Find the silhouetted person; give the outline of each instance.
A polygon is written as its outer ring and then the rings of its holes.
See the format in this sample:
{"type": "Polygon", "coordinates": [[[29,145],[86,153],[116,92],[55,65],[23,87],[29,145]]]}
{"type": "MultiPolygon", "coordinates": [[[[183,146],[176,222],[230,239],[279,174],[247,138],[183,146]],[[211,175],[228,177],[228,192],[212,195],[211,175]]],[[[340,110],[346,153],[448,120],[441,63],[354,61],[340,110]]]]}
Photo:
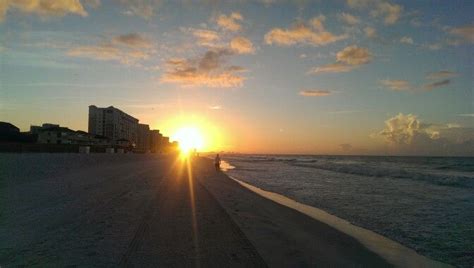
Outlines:
{"type": "Polygon", "coordinates": [[[219,171],[220,169],[221,160],[219,154],[217,154],[215,158],[214,164],[215,166],[216,171],[219,171]]]}

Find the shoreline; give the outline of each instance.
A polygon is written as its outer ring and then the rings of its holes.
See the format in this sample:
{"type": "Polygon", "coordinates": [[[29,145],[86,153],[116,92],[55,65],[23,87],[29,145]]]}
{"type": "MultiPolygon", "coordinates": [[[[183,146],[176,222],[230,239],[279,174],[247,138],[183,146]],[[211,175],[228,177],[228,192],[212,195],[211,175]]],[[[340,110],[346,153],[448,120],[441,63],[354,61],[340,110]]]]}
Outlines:
{"type": "Polygon", "coordinates": [[[271,267],[301,267],[324,266],[349,266],[392,267],[390,263],[377,254],[371,251],[354,238],[324,223],[311,218],[306,215],[295,210],[281,205],[251,191],[232,179],[224,173],[215,171],[210,159],[202,159],[197,165],[200,169],[201,177],[197,177],[199,181],[212,194],[246,235],[265,261],[271,267]]]}
{"type": "Polygon", "coordinates": [[[130,265],[149,266],[153,265],[172,266],[188,265],[217,266],[268,266],[272,267],[351,266],[389,267],[393,265],[353,237],[321,221],[261,196],[245,187],[222,172],[216,172],[211,160],[197,157],[193,162],[191,172],[186,172],[186,164],[178,158],[170,156],[133,155],[30,154],[0,154],[0,169],[2,173],[0,192],[6,202],[2,202],[0,233],[4,240],[0,242],[0,265],[59,265],[96,265],[103,266],[130,265]]]}
{"type": "Polygon", "coordinates": [[[270,192],[242,181],[236,179],[231,176],[226,174],[231,179],[239,183],[239,184],[255,193],[260,195],[279,204],[295,210],[316,220],[324,223],[338,230],[355,238],[370,250],[379,255],[395,266],[400,267],[450,267],[450,265],[439,262],[419,254],[415,251],[401,244],[386,237],[364,228],[354,225],[347,221],[331,214],[321,209],[301,203],[285,196],[274,192],[270,192]]]}

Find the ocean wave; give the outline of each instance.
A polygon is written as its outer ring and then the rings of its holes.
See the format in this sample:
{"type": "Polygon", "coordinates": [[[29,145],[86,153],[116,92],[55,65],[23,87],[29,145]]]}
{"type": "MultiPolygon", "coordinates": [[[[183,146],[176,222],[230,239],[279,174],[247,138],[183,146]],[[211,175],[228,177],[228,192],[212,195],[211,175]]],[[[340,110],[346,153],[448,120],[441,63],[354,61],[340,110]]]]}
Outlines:
{"type": "Polygon", "coordinates": [[[375,177],[385,177],[416,180],[439,185],[458,187],[474,187],[474,174],[470,171],[474,170],[473,158],[455,158],[433,157],[384,157],[362,156],[300,156],[256,155],[249,156],[236,156],[228,157],[229,161],[236,164],[239,169],[260,169],[254,166],[250,167],[245,163],[284,163],[292,166],[319,169],[341,173],[355,175],[375,177]],[[242,165],[238,165],[239,161],[242,165]]]}
{"type": "Polygon", "coordinates": [[[386,177],[402,179],[418,180],[439,185],[458,187],[474,187],[474,177],[464,174],[442,173],[431,172],[427,170],[418,170],[403,168],[392,168],[382,165],[377,167],[375,166],[365,166],[358,164],[347,164],[327,163],[319,164],[292,163],[291,165],[301,167],[312,168],[348,174],[375,177],[386,177]]]}

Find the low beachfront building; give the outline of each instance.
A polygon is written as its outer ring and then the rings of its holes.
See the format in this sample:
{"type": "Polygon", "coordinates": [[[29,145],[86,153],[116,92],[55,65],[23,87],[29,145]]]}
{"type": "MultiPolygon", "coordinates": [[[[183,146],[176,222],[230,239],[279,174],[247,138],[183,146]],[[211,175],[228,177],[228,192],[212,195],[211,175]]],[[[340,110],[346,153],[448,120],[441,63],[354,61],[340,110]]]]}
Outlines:
{"type": "Polygon", "coordinates": [[[44,128],[38,129],[40,130],[34,130],[36,131],[38,136],[37,143],[44,144],[72,144],[73,137],[77,135],[77,132],[65,127],[55,126],[54,127],[44,128]]]}
{"type": "Polygon", "coordinates": [[[58,124],[47,123],[43,123],[41,126],[31,125],[30,128],[30,133],[33,134],[37,134],[41,131],[47,129],[53,128],[56,127],[60,127],[60,125],[58,124]]]}
{"type": "Polygon", "coordinates": [[[37,126],[32,126],[32,130],[37,136],[37,143],[42,144],[57,144],[80,145],[91,145],[110,146],[111,142],[109,138],[98,135],[94,135],[83,131],[75,131],[70,129],[66,127],[61,127],[60,125],[52,124],[43,124],[41,127],[37,126]]]}

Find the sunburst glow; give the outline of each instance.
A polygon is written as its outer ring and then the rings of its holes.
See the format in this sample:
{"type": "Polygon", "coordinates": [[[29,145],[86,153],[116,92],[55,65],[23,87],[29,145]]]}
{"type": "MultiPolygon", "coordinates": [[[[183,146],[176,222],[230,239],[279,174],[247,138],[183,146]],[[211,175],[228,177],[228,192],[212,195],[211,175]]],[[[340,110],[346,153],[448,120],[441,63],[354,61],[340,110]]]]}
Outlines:
{"type": "Polygon", "coordinates": [[[225,132],[216,121],[211,121],[205,117],[193,114],[184,114],[175,117],[171,116],[165,121],[159,123],[164,133],[169,133],[170,137],[170,141],[178,141],[182,152],[186,153],[194,149],[201,152],[206,152],[216,150],[222,150],[229,141],[225,132]]]}
{"type": "Polygon", "coordinates": [[[195,149],[198,150],[202,150],[204,146],[204,139],[201,133],[198,128],[194,127],[183,127],[179,129],[178,129],[174,135],[172,136],[172,140],[178,141],[181,151],[185,153],[189,153],[190,151],[195,149]]]}

